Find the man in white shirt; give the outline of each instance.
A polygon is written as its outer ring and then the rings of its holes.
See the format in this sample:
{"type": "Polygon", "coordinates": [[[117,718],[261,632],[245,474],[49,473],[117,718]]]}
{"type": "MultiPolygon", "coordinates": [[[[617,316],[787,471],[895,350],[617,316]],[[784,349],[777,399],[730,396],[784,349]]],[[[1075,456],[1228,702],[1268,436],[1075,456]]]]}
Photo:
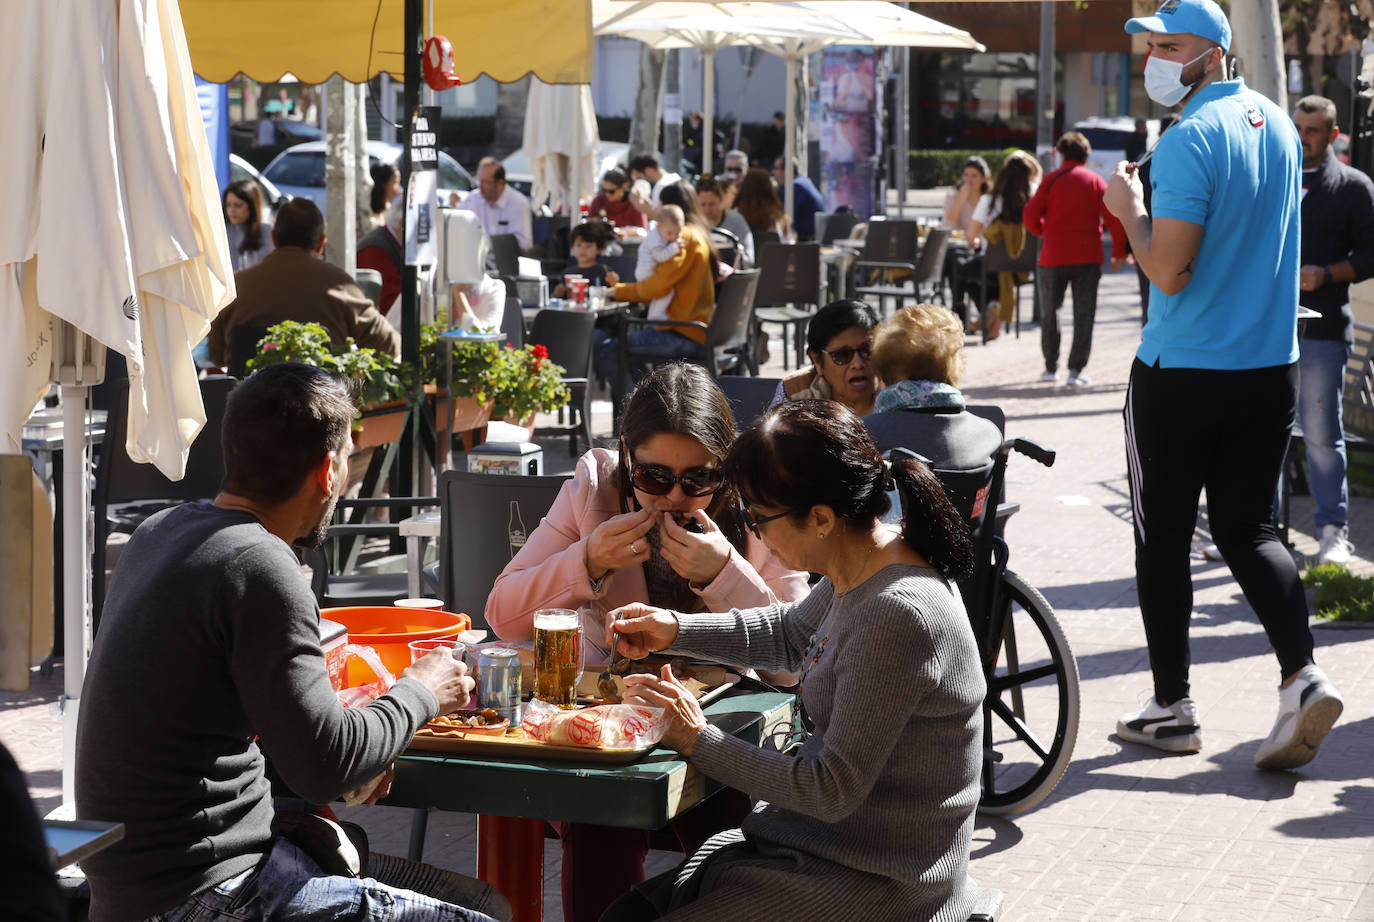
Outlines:
{"type": "Polygon", "coordinates": [[[480,161],[477,173],[478,188],[466,193],[457,208],[475,213],[489,235],[514,234],[522,250],[532,245],[532,213],[528,199],[506,183],[504,167],[494,157],[485,157],[480,161]]]}
{"type": "Polygon", "coordinates": [[[657,217],[662,189],[681,180],[680,174],[662,171],[656,157],[651,154],[643,154],[632,157],[627,167],[634,182],[630,195],[630,200],[633,205],[652,220],[657,217]]]}

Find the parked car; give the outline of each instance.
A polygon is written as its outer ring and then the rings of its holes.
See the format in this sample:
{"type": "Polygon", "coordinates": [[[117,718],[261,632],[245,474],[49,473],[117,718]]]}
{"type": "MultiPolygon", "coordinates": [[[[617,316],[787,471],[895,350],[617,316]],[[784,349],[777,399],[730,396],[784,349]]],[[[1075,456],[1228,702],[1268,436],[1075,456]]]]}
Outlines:
{"type": "MultiPolygon", "coordinates": [[[[1070,130],[1081,132],[1093,147],[1086,165],[1105,179],[1109,179],[1120,161],[1126,159],[1127,142],[1135,133],[1135,119],[1127,116],[1111,117],[1094,117],[1082,120],[1074,124],[1070,130]]],[[[1147,119],[1147,150],[1151,149],[1159,136],[1159,119],[1147,119]]]]}
{"type": "MultiPolygon", "coordinates": [[[[323,213],[326,209],[325,168],[325,144],[322,140],[293,145],[272,160],[263,171],[263,175],[280,189],[292,196],[303,196],[314,202],[323,213]]],[[[463,194],[476,186],[470,174],[454,159],[442,151],[438,155],[438,182],[440,202],[446,205],[451,193],[463,194]]],[[[370,167],[382,162],[397,165],[404,149],[400,146],[377,140],[369,140],[366,145],[370,167]]]]}
{"type": "MultiPolygon", "coordinates": [[[[528,158],[522,149],[517,149],[501,161],[506,171],[506,182],[528,197],[532,192],[533,176],[528,158]]],[[[605,172],[612,168],[625,163],[628,159],[628,143],[603,141],[599,143],[602,155],[593,183],[597,183],[605,172]]]]}
{"type": "Polygon", "coordinates": [[[230,153],[230,181],[250,180],[258,185],[270,216],[274,216],[282,205],[292,197],[282,192],[271,182],[265,178],[261,174],[253,165],[236,154],[230,153]]]}

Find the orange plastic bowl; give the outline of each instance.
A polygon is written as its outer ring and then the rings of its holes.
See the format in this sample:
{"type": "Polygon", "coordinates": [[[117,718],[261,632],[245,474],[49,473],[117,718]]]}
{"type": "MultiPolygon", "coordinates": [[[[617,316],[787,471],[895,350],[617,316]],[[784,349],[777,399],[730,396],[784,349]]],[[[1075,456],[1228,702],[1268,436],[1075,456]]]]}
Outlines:
{"type": "MultiPolygon", "coordinates": [[[[376,650],[387,670],[397,677],[411,662],[408,644],[412,641],[451,638],[471,627],[469,615],[438,610],[379,606],[357,606],[323,609],[320,615],[324,618],[343,624],[347,630],[348,643],[370,646],[376,650]]],[[[349,655],[347,665],[346,688],[365,685],[377,681],[376,673],[359,657],[349,655]]]]}

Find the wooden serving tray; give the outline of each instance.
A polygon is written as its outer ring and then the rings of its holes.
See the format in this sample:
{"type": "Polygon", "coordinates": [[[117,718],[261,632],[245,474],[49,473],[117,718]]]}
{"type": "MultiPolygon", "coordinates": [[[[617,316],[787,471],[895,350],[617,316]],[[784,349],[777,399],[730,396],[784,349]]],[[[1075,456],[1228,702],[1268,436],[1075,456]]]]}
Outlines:
{"type": "Polygon", "coordinates": [[[654,746],[639,749],[610,749],[570,746],[546,743],[526,737],[522,730],[516,728],[501,736],[486,734],[467,733],[458,729],[440,733],[424,727],[416,734],[409,748],[415,750],[489,756],[517,759],[537,759],[588,762],[606,764],[623,764],[635,761],[650,751],[654,746]]]}

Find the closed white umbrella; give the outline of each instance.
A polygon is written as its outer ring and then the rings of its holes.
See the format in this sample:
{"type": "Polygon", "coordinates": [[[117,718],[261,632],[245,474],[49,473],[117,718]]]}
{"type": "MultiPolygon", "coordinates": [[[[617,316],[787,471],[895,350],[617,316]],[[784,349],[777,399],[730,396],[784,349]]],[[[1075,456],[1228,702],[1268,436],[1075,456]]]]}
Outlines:
{"type": "MultiPolygon", "coordinates": [[[[235,296],[212,162],[199,111],[176,0],[3,0],[6,28],[0,36],[0,61],[20,72],[31,111],[7,124],[0,169],[8,177],[13,163],[37,178],[37,194],[20,193],[36,222],[27,246],[12,226],[0,233],[0,261],[35,255],[20,271],[11,261],[0,275],[0,329],[30,331],[48,319],[47,351],[51,353],[53,318],[63,320],[126,356],[130,375],[129,454],[152,462],[172,480],[182,477],[189,445],[206,422],[190,349],[204,336],[214,315],[235,296]],[[41,17],[24,8],[43,7],[41,17]]],[[[87,649],[86,608],[90,555],[85,538],[88,483],[81,476],[86,463],[80,408],[91,379],[63,380],[64,432],[69,456],[63,473],[65,606],[64,802],[71,804],[75,727],[87,649]]],[[[25,400],[48,365],[25,354],[7,363],[0,398],[1,426],[17,442],[25,400]]]]}
{"type": "Polygon", "coordinates": [[[554,212],[565,206],[575,219],[580,197],[592,197],[600,155],[600,141],[590,87],[584,84],[548,84],[534,78],[531,84],[526,111],[523,145],[533,176],[531,205],[537,208],[547,198],[554,212]]]}

